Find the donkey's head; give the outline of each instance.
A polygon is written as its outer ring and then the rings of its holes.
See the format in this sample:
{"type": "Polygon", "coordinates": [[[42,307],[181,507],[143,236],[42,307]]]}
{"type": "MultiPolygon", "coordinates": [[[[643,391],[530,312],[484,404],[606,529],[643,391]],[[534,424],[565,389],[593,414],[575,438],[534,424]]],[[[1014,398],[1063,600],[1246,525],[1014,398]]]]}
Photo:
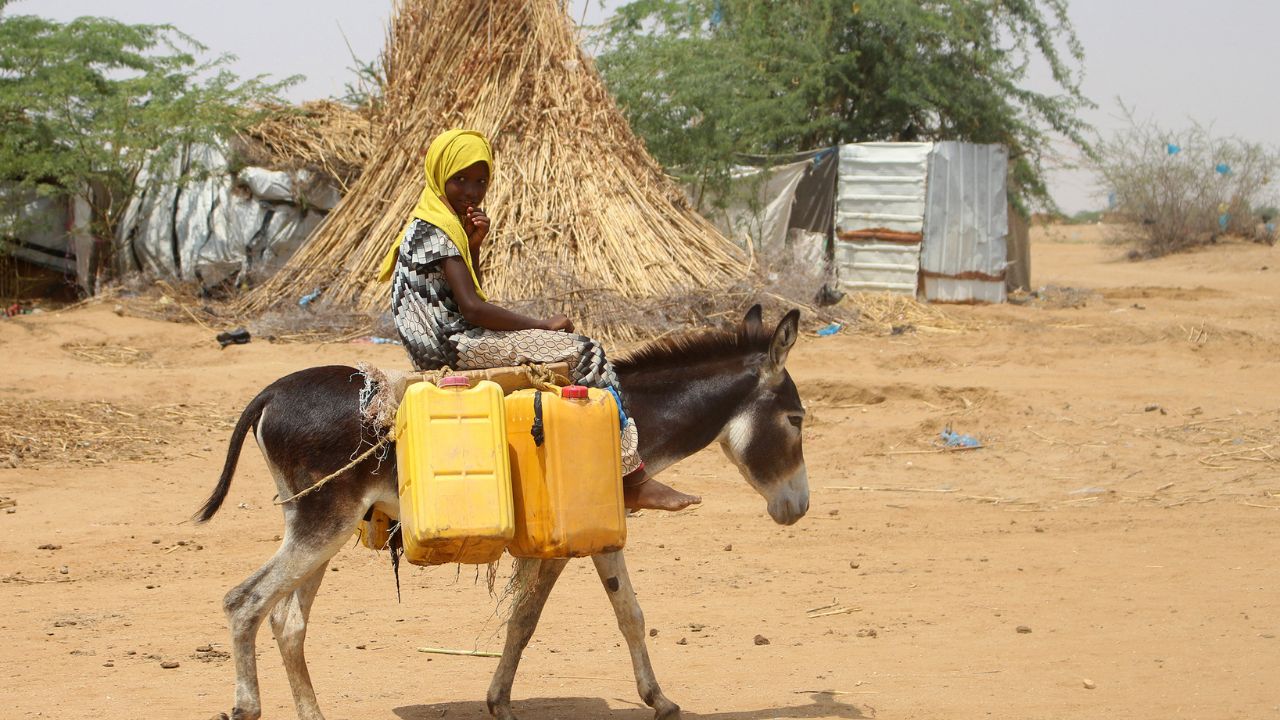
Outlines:
{"type": "Polygon", "coordinates": [[[718,441],[749,484],[768,501],[768,512],[777,523],[789,525],[799,520],[808,510],[808,484],[801,446],[801,430],[805,413],[795,385],[784,367],[787,357],[798,336],[799,310],[790,311],[770,334],[762,326],[760,305],[752,307],[735,333],[709,332],[658,339],[615,363],[630,412],[636,417],[640,433],[640,453],[650,471],[656,473],[718,441]]]}
{"type": "MultiPolygon", "coordinates": [[[[779,524],[791,525],[805,515],[809,506],[809,486],[802,450],[802,429],[805,412],[796,386],[785,367],[785,362],[798,336],[799,310],[793,310],[786,314],[768,338],[767,346],[749,358],[749,368],[756,378],[756,382],[739,404],[720,433],[719,440],[722,448],[749,484],[767,500],[769,514],[779,524]]],[[[764,339],[765,333],[761,319],[761,306],[755,305],[747,313],[738,332],[743,338],[764,339]]]]}

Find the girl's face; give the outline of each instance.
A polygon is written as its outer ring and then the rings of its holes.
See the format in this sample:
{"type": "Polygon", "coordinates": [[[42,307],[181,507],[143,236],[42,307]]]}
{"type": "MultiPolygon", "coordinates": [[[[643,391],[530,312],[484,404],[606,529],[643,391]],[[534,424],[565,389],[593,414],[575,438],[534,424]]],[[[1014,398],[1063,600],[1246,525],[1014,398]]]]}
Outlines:
{"type": "Polygon", "coordinates": [[[446,180],[444,190],[447,202],[456,214],[460,217],[465,217],[469,208],[475,208],[481,205],[486,195],[490,176],[489,165],[481,160],[457,172],[446,180]]]}

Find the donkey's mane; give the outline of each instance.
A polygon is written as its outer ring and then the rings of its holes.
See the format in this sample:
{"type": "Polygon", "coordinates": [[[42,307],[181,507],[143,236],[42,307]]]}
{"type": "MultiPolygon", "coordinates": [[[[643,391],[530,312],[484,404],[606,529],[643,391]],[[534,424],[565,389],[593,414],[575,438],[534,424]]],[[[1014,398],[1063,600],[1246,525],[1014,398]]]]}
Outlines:
{"type": "Polygon", "coordinates": [[[633,372],[685,366],[708,360],[717,360],[749,354],[767,352],[771,336],[760,332],[751,332],[741,329],[731,332],[714,330],[685,333],[657,339],[627,354],[616,361],[615,365],[620,372],[633,372]]]}

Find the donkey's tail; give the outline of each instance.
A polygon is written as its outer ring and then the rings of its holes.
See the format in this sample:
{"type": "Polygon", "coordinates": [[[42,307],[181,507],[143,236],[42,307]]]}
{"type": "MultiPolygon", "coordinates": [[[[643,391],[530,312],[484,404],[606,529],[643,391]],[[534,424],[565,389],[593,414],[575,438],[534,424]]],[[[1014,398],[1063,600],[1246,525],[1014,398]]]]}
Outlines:
{"type": "Polygon", "coordinates": [[[251,401],[242,413],[232,433],[223,469],[218,483],[209,497],[193,517],[196,523],[206,522],[219,510],[228,493],[230,485],[246,435],[254,429],[271,397],[272,393],[264,390],[251,401]]]}

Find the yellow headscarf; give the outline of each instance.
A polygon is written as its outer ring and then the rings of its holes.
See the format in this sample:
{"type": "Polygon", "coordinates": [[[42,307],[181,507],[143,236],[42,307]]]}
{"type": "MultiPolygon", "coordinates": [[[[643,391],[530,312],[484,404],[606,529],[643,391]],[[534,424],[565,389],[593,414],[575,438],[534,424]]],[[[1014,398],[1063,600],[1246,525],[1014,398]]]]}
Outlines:
{"type": "MultiPolygon", "coordinates": [[[[441,134],[434,139],[428,149],[424,164],[426,184],[411,217],[430,223],[444,231],[457,248],[471,275],[480,299],[488,299],[480,287],[463,224],[445,199],[444,188],[446,181],[456,173],[478,162],[486,162],[492,177],[494,165],[490,144],[483,135],[475,131],[454,129],[441,134]]],[[[404,229],[387,251],[380,269],[379,280],[385,282],[391,278],[404,233],[404,229]]]]}

